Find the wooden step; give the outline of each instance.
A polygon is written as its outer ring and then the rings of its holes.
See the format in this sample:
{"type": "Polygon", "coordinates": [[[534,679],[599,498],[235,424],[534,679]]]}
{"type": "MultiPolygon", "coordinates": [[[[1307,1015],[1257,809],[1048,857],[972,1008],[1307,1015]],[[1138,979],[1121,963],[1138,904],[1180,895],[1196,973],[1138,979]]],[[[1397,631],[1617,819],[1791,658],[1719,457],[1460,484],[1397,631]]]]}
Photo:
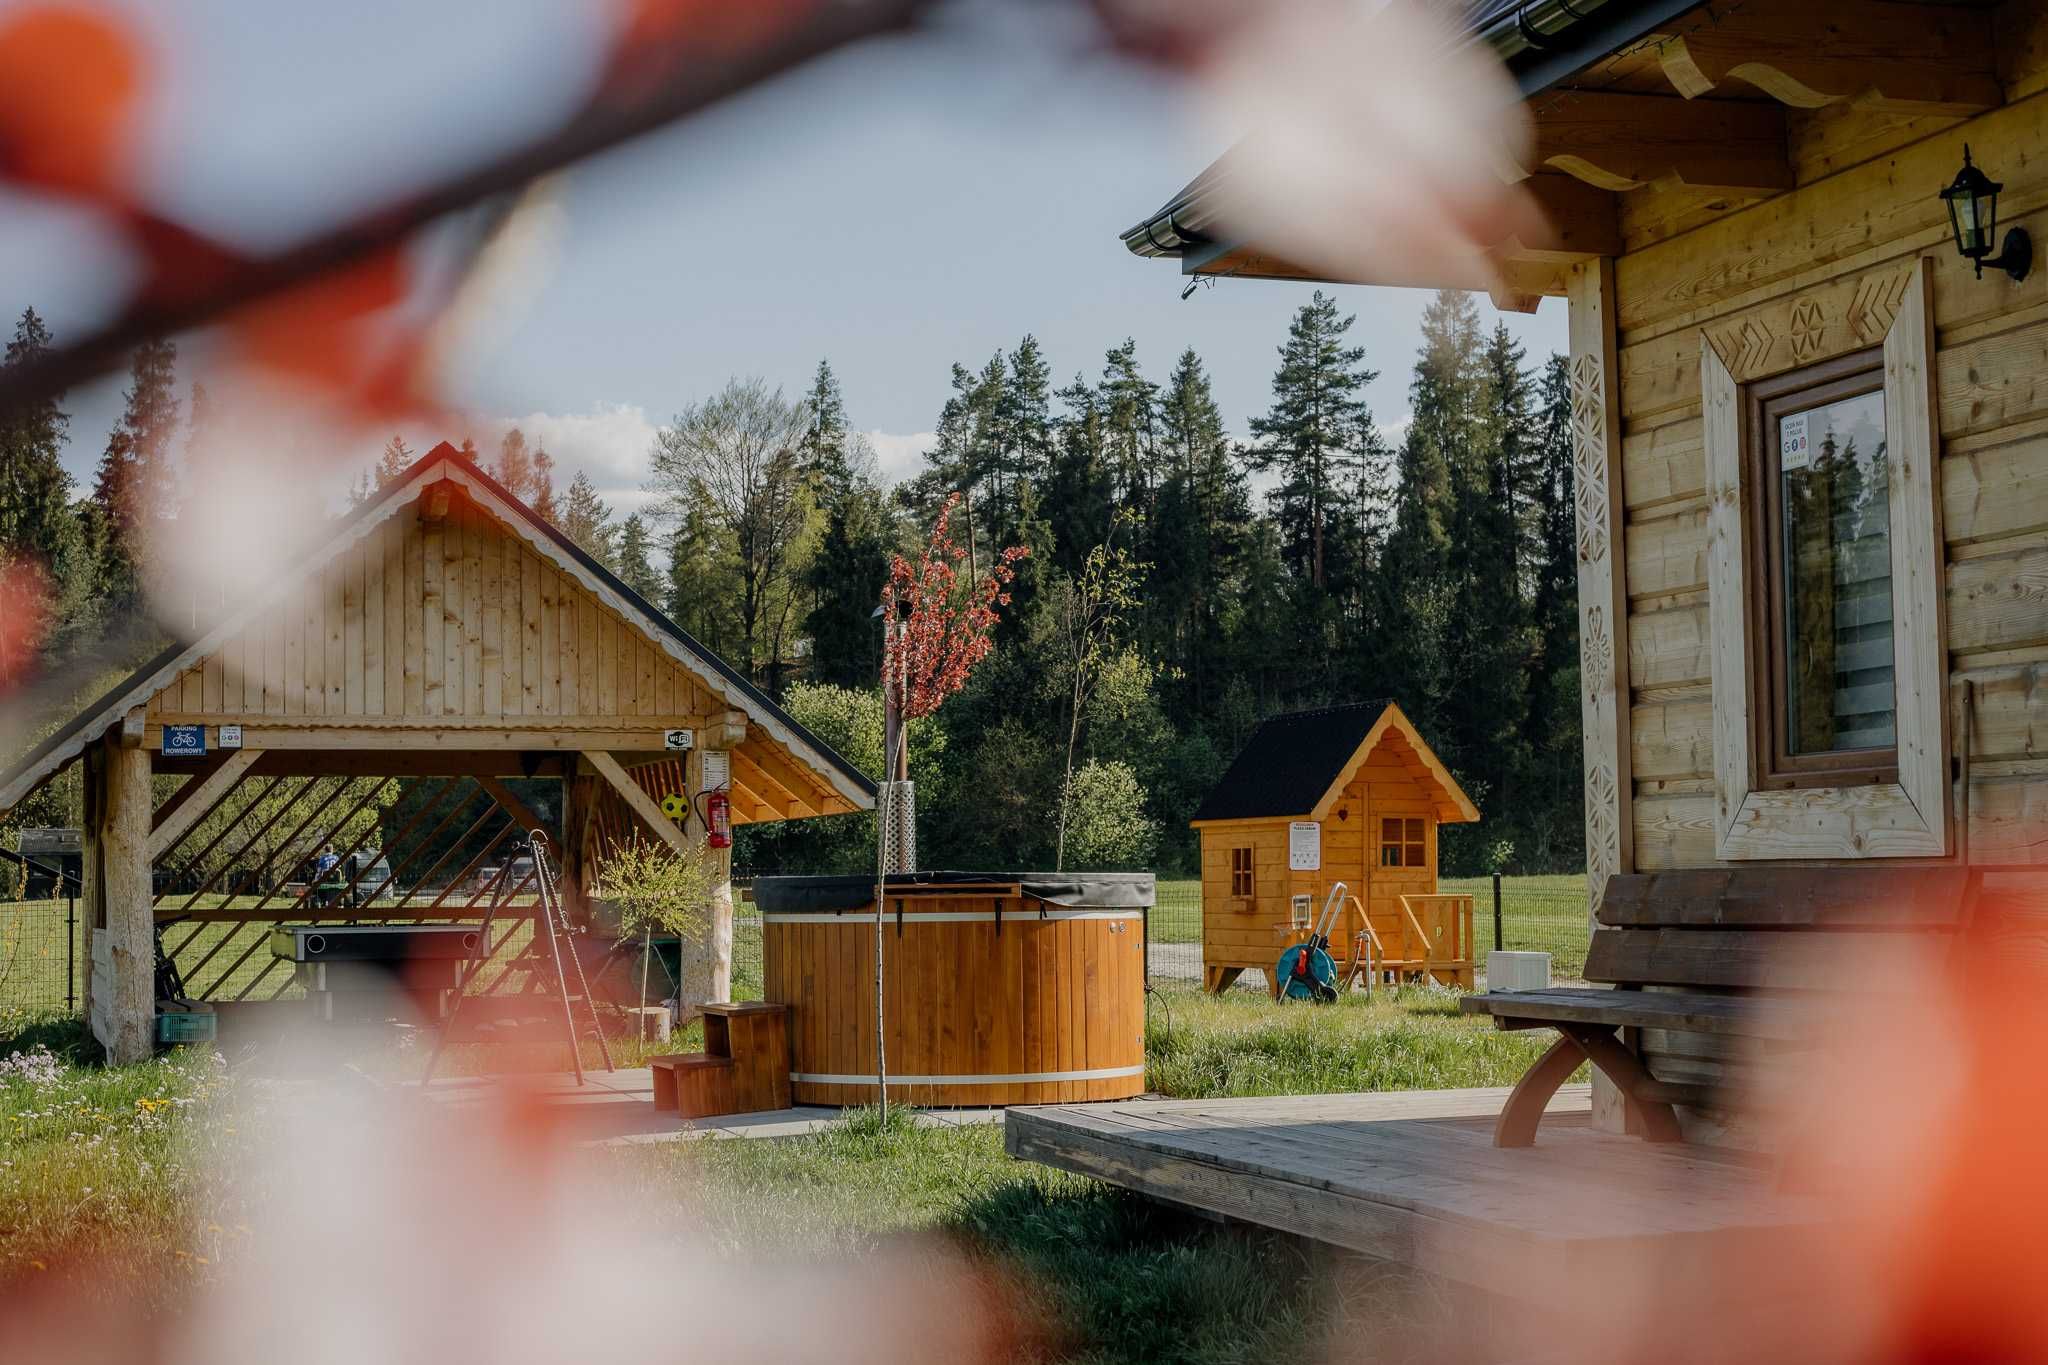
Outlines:
{"type": "Polygon", "coordinates": [[[648,1059],[654,1087],[654,1102],[657,1109],[673,1111],[686,1118],[714,1116],[733,1112],[732,1058],[699,1053],[663,1055],[648,1059]]]}

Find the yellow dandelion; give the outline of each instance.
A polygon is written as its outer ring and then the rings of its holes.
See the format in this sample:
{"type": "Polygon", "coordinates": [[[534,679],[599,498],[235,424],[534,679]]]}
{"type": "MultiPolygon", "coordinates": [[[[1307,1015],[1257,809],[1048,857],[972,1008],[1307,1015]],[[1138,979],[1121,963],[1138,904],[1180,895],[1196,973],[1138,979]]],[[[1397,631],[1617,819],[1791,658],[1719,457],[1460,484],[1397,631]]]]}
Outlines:
{"type": "Polygon", "coordinates": [[[174,1252],[175,1257],[183,1259],[189,1259],[192,1254],[188,1251],[183,1249],[179,1249],[174,1252]]]}
{"type": "Polygon", "coordinates": [[[33,1259],[28,1263],[32,1269],[38,1271],[46,1271],[47,1267],[46,1263],[39,1259],[33,1259]]]}

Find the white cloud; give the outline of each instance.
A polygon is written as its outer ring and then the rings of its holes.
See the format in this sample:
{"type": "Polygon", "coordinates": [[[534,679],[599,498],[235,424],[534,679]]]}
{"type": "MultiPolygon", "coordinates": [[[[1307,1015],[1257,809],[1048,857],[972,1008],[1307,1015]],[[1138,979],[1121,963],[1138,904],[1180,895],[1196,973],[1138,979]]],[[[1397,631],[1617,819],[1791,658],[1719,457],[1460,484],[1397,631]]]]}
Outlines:
{"type": "Polygon", "coordinates": [[[515,426],[526,435],[529,445],[543,445],[555,459],[558,485],[565,486],[579,470],[587,474],[602,495],[622,516],[647,507],[656,497],[643,489],[651,468],[650,452],[658,428],[640,405],[600,404],[586,413],[558,414],[541,412],[480,422],[476,437],[484,463],[489,467],[504,433],[515,426]]]}
{"type": "MultiPolygon", "coordinates": [[[[504,433],[515,427],[523,431],[530,445],[543,444],[555,459],[558,486],[565,486],[581,469],[620,516],[649,508],[658,498],[643,488],[651,473],[651,451],[659,427],[641,406],[629,404],[600,404],[588,412],[561,414],[538,411],[515,417],[478,418],[474,433],[484,465],[490,467],[504,433]]],[[[879,477],[889,487],[917,474],[923,467],[925,454],[936,444],[935,432],[893,433],[877,429],[863,433],[876,452],[879,477]]]]}
{"type": "Polygon", "coordinates": [[[935,432],[891,433],[876,429],[864,433],[877,455],[878,472],[884,486],[892,486],[913,477],[923,469],[925,456],[937,442],[935,432]]]}

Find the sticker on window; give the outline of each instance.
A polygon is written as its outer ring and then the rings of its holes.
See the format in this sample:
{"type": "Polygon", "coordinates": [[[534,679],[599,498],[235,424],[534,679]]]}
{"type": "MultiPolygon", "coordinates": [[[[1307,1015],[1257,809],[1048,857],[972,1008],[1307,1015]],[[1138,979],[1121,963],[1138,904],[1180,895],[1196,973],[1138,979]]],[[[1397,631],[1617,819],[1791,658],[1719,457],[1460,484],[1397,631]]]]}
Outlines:
{"type": "Polygon", "coordinates": [[[1797,413],[1783,417],[1780,423],[1781,469],[1788,473],[1806,468],[1812,459],[1809,438],[1809,413],[1797,413]]]}

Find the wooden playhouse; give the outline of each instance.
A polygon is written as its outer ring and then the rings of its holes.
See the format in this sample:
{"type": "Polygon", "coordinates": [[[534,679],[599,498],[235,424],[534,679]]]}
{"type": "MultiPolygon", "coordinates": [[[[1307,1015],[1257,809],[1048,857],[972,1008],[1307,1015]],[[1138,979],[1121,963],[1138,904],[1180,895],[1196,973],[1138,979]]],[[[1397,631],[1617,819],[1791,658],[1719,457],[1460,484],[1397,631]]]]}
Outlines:
{"type": "Polygon", "coordinates": [[[1469,988],[1475,983],[1471,896],[1438,893],[1438,825],[1478,820],[1477,809],[1396,703],[1375,701],[1272,716],[1255,731],[1190,822],[1201,836],[1204,988],[1221,992],[1246,968],[1264,973],[1272,986],[1274,961],[1289,944],[1306,936],[1336,883],[1345,887],[1330,947],[1347,980],[1426,981],[1469,988]]]}

